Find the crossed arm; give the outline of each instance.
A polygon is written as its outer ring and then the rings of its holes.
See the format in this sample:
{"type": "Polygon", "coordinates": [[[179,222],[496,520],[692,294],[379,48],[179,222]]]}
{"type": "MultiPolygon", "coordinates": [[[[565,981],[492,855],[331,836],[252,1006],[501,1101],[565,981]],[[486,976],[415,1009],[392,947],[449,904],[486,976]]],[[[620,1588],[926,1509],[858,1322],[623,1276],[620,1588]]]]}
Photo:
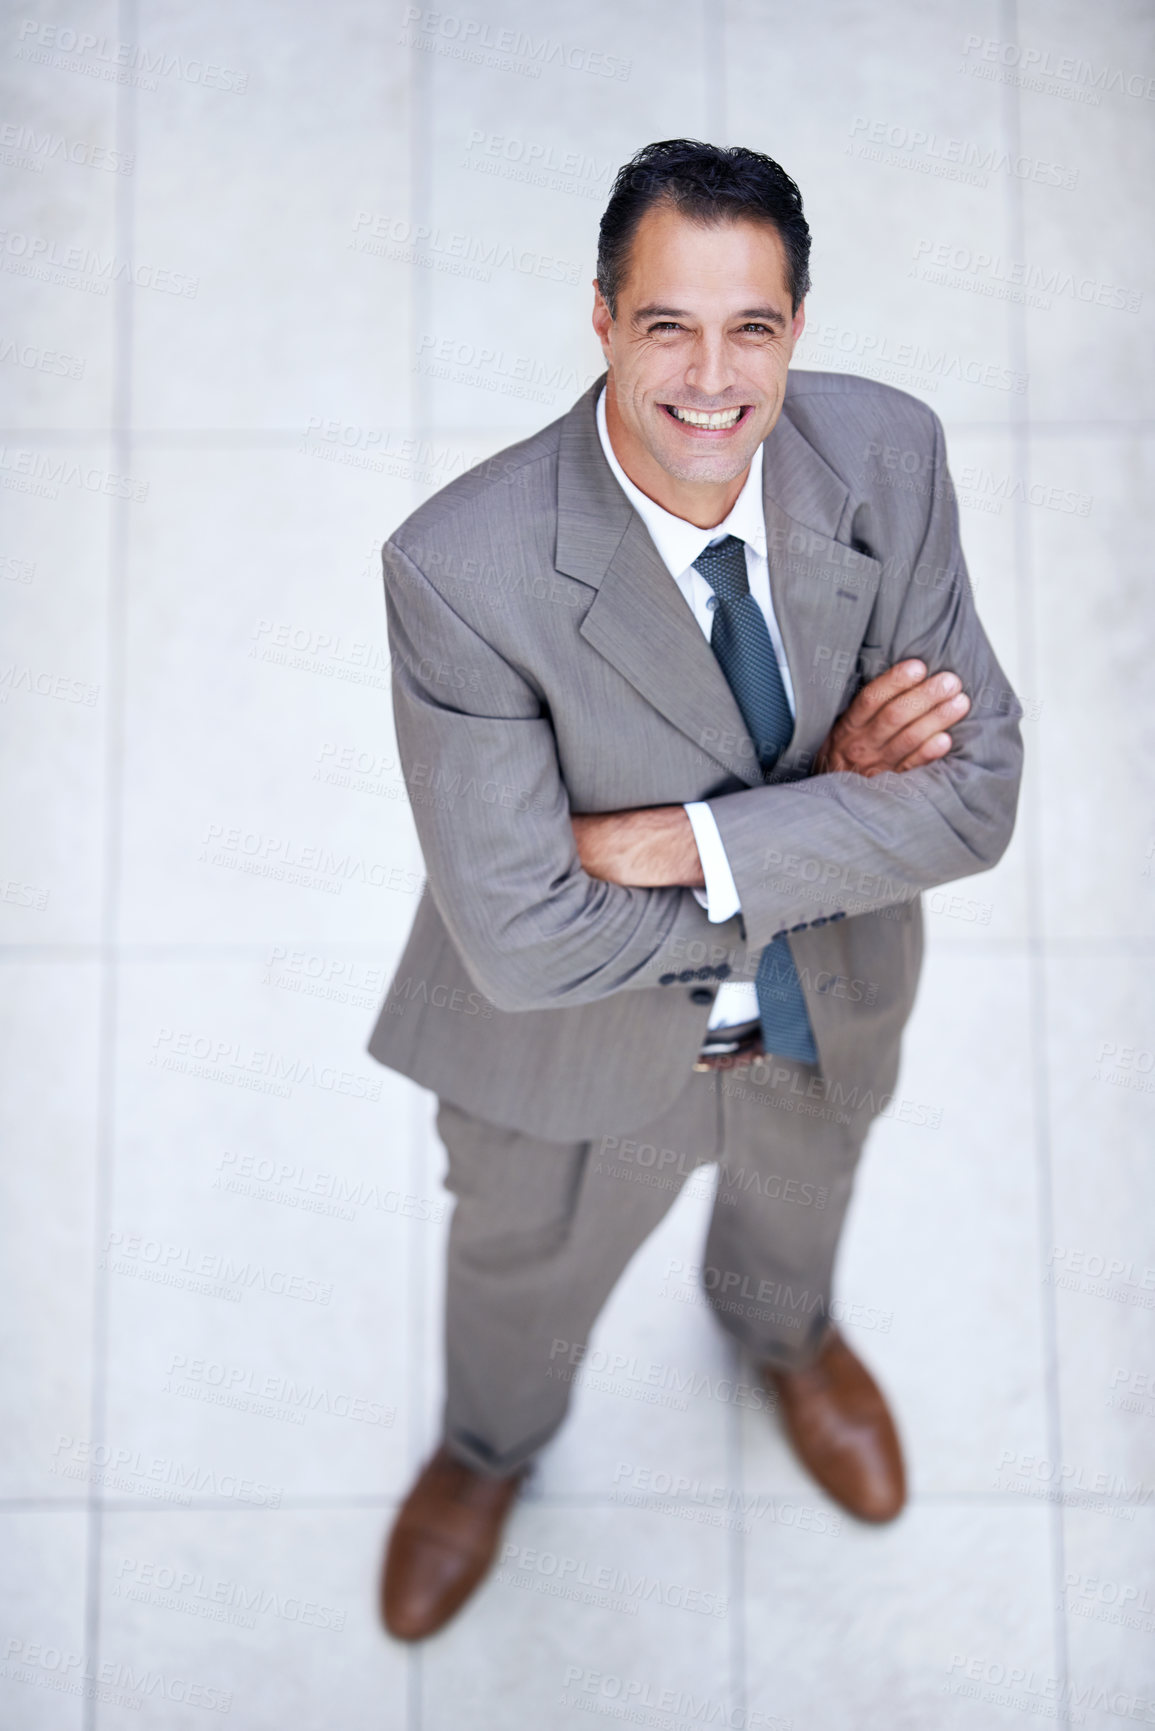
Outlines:
{"type": "Polygon", "coordinates": [[[395,539],[383,547],[397,739],[433,899],[448,935],[478,986],[499,1009],[526,1012],[587,1004],[622,990],[651,988],[692,944],[716,947],[737,970],[781,929],[838,910],[864,914],[995,864],[1010,838],[1021,762],[1018,704],[975,616],[948,493],[935,490],[931,530],[909,550],[910,580],[901,581],[907,556],[900,547],[872,611],[870,651],[903,657],[862,691],[834,726],[812,774],[799,781],[743,789],[708,800],[742,904],[742,913],[713,924],[690,890],[703,884],[689,819],[681,805],[575,817],[561,774],[552,720],[519,662],[512,620],[502,646],[451,604],[395,539]],[[469,675],[462,691],[445,689],[437,674],[445,668],[469,675]],[[938,685],[950,667],[971,700],[938,685]],[[962,697],[957,715],[942,708],[962,697]]]}
{"type": "MultiPolygon", "coordinates": [[[[816,760],[814,774],[843,771],[871,777],[885,771],[904,772],[944,757],[951,748],[950,727],[965,717],[971,702],[955,673],[941,672],[929,678],[921,660],[903,660],[864,686],[831,730],[816,760]]],[[[636,887],[704,887],[704,875],[690,821],[682,805],[670,805],[571,818],[581,865],[588,874],[607,882],[636,887]]]]}

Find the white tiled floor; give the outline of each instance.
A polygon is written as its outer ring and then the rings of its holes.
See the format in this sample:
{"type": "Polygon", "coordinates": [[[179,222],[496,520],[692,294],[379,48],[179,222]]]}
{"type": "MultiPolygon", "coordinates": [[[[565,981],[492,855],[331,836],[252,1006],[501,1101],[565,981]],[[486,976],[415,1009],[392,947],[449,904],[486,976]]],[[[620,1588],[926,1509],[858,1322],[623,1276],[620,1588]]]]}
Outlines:
{"type": "Polygon", "coordinates": [[[214,1711],[245,1731],[582,1727],[594,1712],[662,1726],[927,1731],[1068,1721],[1098,1730],[1155,1712],[1153,1197],[1155,786],[1152,720],[1150,186],[1155,29],[1142,0],[769,5],[764,0],[508,1],[497,13],[333,3],[48,0],[0,25],[5,96],[0,710],[3,715],[4,1343],[0,1722],[16,1731],[202,1726],[214,1711]],[[710,1198],[702,1173],[633,1262],[599,1322],[599,1345],[702,1374],[681,1407],[585,1388],[512,1519],[500,1571],[441,1638],[405,1652],[376,1627],[374,1580],[390,1516],[436,1432],[445,1197],[430,1098],[369,1060],[363,1045],[409,924],[422,868],[393,747],[378,546],[413,505],[481,457],[561,414],[601,367],[588,319],[596,227],[614,169],[642,142],[689,133],[769,150],[800,180],[816,237],[804,365],[862,371],[922,395],[946,421],[978,606],[1026,709],[1027,772],[1017,838],[995,873],[928,899],[929,955],[893,1112],[872,1131],[839,1267],[847,1330],[891,1390],[911,1458],[911,1509],[882,1533],[841,1518],[795,1463],[689,1281],[710,1198]]]}

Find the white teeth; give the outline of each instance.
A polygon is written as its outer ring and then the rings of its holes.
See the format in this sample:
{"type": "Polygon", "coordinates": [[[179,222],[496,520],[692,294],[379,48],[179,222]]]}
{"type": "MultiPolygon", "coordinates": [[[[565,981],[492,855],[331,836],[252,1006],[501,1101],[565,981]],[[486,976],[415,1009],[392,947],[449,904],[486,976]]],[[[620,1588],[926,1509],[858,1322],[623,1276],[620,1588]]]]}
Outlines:
{"type": "Polygon", "coordinates": [[[728,410],[707,413],[671,406],[671,411],[676,418],[688,424],[709,429],[727,428],[734,425],[742,412],[741,406],[728,410]]]}

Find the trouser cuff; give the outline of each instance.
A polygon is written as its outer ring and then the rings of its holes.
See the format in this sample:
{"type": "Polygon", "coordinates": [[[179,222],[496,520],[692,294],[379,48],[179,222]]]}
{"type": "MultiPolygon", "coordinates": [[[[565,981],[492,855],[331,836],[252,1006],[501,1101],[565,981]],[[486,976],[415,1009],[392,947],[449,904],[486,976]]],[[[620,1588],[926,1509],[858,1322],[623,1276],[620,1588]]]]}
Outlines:
{"type": "Polygon", "coordinates": [[[443,1438],[444,1445],[453,1456],[478,1473],[497,1479],[506,1479],[531,1464],[537,1453],[558,1427],[553,1427],[547,1434],[503,1451],[497,1451],[483,1438],[461,1428],[446,1426],[443,1438]]]}

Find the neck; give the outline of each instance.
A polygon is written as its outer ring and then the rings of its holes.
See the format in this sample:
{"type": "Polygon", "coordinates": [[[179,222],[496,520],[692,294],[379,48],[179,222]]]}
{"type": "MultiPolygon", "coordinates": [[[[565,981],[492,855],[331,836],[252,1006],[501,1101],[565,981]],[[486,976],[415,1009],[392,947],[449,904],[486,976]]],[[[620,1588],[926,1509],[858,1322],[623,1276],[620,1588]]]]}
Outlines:
{"type": "Polygon", "coordinates": [[[691,482],[678,479],[660,466],[641,443],[630,434],[619,413],[611,374],[607,381],[605,406],[607,431],[614,454],[628,478],[647,497],[670,513],[700,528],[715,528],[725,520],[740,495],[749,472],[749,463],[739,477],[723,482],[709,481],[691,482]]]}

